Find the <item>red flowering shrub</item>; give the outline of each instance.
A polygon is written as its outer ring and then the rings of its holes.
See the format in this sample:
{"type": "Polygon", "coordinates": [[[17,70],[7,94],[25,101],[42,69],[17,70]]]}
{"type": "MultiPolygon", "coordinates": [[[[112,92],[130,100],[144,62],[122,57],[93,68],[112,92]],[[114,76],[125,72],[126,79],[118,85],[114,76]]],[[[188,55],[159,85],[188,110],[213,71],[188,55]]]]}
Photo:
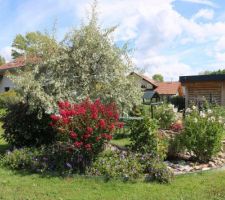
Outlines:
{"type": "Polygon", "coordinates": [[[183,129],[183,125],[180,123],[173,123],[170,127],[171,130],[175,132],[179,132],[183,129]]]}
{"type": "Polygon", "coordinates": [[[112,134],[116,127],[121,128],[123,124],[119,122],[119,116],[118,109],[114,103],[103,105],[99,99],[94,102],[92,102],[88,99],[78,104],[71,104],[67,101],[58,103],[59,114],[55,115],[50,115],[52,120],[51,124],[60,134],[62,139],[67,145],[69,151],[77,153],[83,158],[88,159],[89,161],[93,159],[98,153],[102,151],[104,143],[105,143],[112,139],[112,134]]]}

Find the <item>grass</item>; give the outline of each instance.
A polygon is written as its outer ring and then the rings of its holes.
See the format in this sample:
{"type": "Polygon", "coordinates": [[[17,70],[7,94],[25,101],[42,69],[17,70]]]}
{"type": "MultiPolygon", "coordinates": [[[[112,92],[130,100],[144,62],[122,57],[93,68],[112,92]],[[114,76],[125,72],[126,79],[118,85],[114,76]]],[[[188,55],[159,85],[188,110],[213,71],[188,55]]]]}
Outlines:
{"type": "MultiPolygon", "coordinates": [[[[225,183],[225,171],[218,171],[179,176],[169,185],[163,185],[155,183],[147,183],[140,181],[133,183],[130,182],[124,183],[118,180],[111,180],[108,182],[104,182],[103,178],[89,178],[77,175],[72,178],[65,178],[49,176],[42,176],[35,174],[30,174],[18,171],[13,171],[0,167],[0,200],[50,200],[54,199],[59,200],[106,200],[140,200],[138,199],[145,200],[225,200],[225,191],[224,187],[225,183]]],[[[0,142],[0,151],[4,151],[8,145],[1,139],[0,142]]],[[[115,140],[115,141],[123,145],[130,141],[126,138],[115,140]]]]}
{"type": "Polygon", "coordinates": [[[162,185],[154,183],[146,183],[142,182],[132,183],[124,183],[118,180],[112,180],[108,182],[104,182],[101,178],[87,178],[79,176],[75,176],[74,178],[44,177],[40,177],[39,175],[32,175],[12,172],[12,171],[0,168],[0,199],[9,200],[39,199],[44,200],[58,199],[61,200],[87,200],[85,199],[93,200],[114,200],[118,199],[123,200],[134,200],[138,199],[147,200],[225,200],[225,192],[224,188],[225,182],[225,171],[217,172],[211,172],[199,174],[195,174],[176,177],[175,181],[168,185],[162,185]]]}
{"type": "Polygon", "coordinates": [[[130,144],[130,142],[129,138],[121,138],[119,139],[114,139],[110,141],[112,145],[113,144],[123,147],[124,147],[130,144]]]}

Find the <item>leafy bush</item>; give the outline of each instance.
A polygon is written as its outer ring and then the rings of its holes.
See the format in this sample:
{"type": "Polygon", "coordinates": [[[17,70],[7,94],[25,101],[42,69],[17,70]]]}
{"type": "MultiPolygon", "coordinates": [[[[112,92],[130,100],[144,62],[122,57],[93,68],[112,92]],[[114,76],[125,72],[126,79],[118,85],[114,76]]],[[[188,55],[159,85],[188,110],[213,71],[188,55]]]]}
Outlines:
{"type": "Polygon", "coordinates": [[[58,173],[62,175],[77,172],[81,172],[79,166],[79,160],[80,158],[78,154],[72,153],[68,150],[68,148],[60,143],[56,143],[52,145],[37,147],[29,147],[18,149],[13,150],[13,151],[6,154],[1,161],[1,164],[12,169],[19,170],[23,170],[23,169],[28,171],[41,173],[48,172],[58,173]]]}
{"type": "Polygon", "coordinates": [[[130,137],[131,145],[132,150],[142,153],[149,153],[153,156],[157,156],[160,155],[164,158],[166,151],[164,138],[160,137],[157,132],[158,128],[157,121],[148,117],[145,117],[142,119],[135,120],[130,123],[131,129],[130,137]]]}
{"type": "Polygon", "coordinates": [[[14,104],[19,102],[19,95],[13,90],[9,90],[9,91],[1,93],[0,96],[0,108],[7,108],[9,105],[14,104]]]}
{"type": "Polygon", "coordinates": [[[194,106],[194,110],[188,109],[189,114],[186,116],[185,121],[185,128],[183,132],[181,133],[180,137],[181,143],[187,150],[191,152],[192,151],[200,161],[207,161],[213,157],[215,155],[221,150],[221,141],[223,136],[224,130],[224,119],[220,117],[215,117],[213,112],[210,110],[198,112],[194,106]]]}
{"type": "Polygon", "coordinates": [[[59,115],[51,115],[52,121],[52,126],[58,131],[60,139],[68,148],[71,152],[75,152],[80,155],[81,159],[80,163],[85,170],[86,165],[100,153],[103,149],[105,143],[112,139],[112,134],[116,127],[121,127],[122,125],[119,121],[119,116],[118,111],[115,104],[113,103],[105,105],[98,100],[92,102],[88,99],[78,104],[71,104],[68,102],[59,102],[59,115]]]}
{"type": "Polygon", "coordinates": [[[160,183],[170,183],[172,181],[173,177],[173,173],[168,167],[167,169],[167,165],[160,160],[161,159],[155,158],[153,160],[152,158],[146,167],[147,173],[146,179],[144,179],[148,182],[151,181],[156,181],[160,183]]]}
{"type": "Polygon", "coordinates": [[[7,113],[7,109],[5,108],[0,108],[0,121],[7,113]]]}
{"type": "Polygon", "coordinates": [[[170,99],[170,103],[176,107],[179,111],[182,110],[186,109],[185,108],[185,98],[181,96],[175,96],[170,99]]]}
{"type": "Polygon", "coordinates": [[[42,114],[42,118],[39,118],[39,113],[41,113],[37,110],[30,111],[29,106],[23,103],[17,103],[19,104],[14,104],[9,106],[7,113],[3,118],[2,120],[3,122],[3,126],[4,130],[3,137],[8,143],[17,147],[30,146],[39,146],[45,144],[49,144],[53,142],[55,138],[55,133],[52,127],[49,126],[50,120],[50,119],[49,115],[44,113],[42,114]]]}
{"type": "Polygon", "coordinates": [[[122,152],[109,151],[104,153],[99,157],[97,159],[89,169],[87,174],[96,175],[102,175],[106,177],[107,179],[115,177],[120,178],[121,178],[125,181],[129,180],[133,180],[139,178],[143,172],[143,170],[142,166],[139,162],[138,157],[137,157],[133,154],[122,152]]]}
{"type": "Polygon", "coordinates": [[[40,155],[40,153],[37,149],[33,148],[24,148],[20,149],[16,149],[13,151],[6,154],[1,161],[1,164],[12,169],[17,169],[15,170],[22,169],[26,169],[33,170],[34,168],[34,166],[38,168],[39,168],[39,163],[37,159],[40,155]]]}
{"type": "Polygon", "coordinates": [[[162,104],[164,105],[157,106],[154,113],[154,118],[156,118],[159,122],[160,129],[161,128],[166,129],[170,127],[172,123],[176,121],[177,116],[176,115],[177,111],[172,104],[166,105],[168,104],[162,104]]]}

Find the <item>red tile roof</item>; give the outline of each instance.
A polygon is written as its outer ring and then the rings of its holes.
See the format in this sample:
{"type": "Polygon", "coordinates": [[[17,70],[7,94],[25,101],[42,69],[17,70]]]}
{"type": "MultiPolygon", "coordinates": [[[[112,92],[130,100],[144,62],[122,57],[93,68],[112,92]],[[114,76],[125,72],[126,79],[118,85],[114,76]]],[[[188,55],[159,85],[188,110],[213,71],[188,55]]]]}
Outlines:
{"type": "Polygon", "coordinates": [[[142,74],[139,74],[135,72],[132,72],[131,75],[134,74],[135,74],[143,79],[156,87],[158,86],[158,83],[152,79],[151,79],[148,77],[142,74]]]}
{"type": "Polygon", "coordinates": [[[161,95],[175,95],[180,93],[181,83],[179,82],[160,82],[162,83],[158,83],[158,87],[155,89],[155,93],[156,92],[161,95]]]}
{"type": "Polygon", "coordinates": [[[30,57],[25,59],[25,57],[20,57],[16,58],[16,59],[12,61],[7,63],[0,66],[0,70],[6,70],[16,68],[25,66],[27,64],[33,64],[37,63],[39,59],[36,57],[30,57]]]}

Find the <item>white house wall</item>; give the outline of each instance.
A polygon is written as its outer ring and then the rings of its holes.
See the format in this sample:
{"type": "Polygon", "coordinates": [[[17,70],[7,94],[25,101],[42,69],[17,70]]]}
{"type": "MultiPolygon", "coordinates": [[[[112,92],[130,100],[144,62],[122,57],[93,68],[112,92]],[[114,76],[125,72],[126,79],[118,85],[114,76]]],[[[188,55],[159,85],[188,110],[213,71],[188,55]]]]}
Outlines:
{"type": "Polygon", "coordinates": [[[0,82],[0,93],[5,92],[5,88],[7,88],[7,87],[11,89],[15,87],[13,83],[10,79],[5,76],[4,75],[0,82]]]}

